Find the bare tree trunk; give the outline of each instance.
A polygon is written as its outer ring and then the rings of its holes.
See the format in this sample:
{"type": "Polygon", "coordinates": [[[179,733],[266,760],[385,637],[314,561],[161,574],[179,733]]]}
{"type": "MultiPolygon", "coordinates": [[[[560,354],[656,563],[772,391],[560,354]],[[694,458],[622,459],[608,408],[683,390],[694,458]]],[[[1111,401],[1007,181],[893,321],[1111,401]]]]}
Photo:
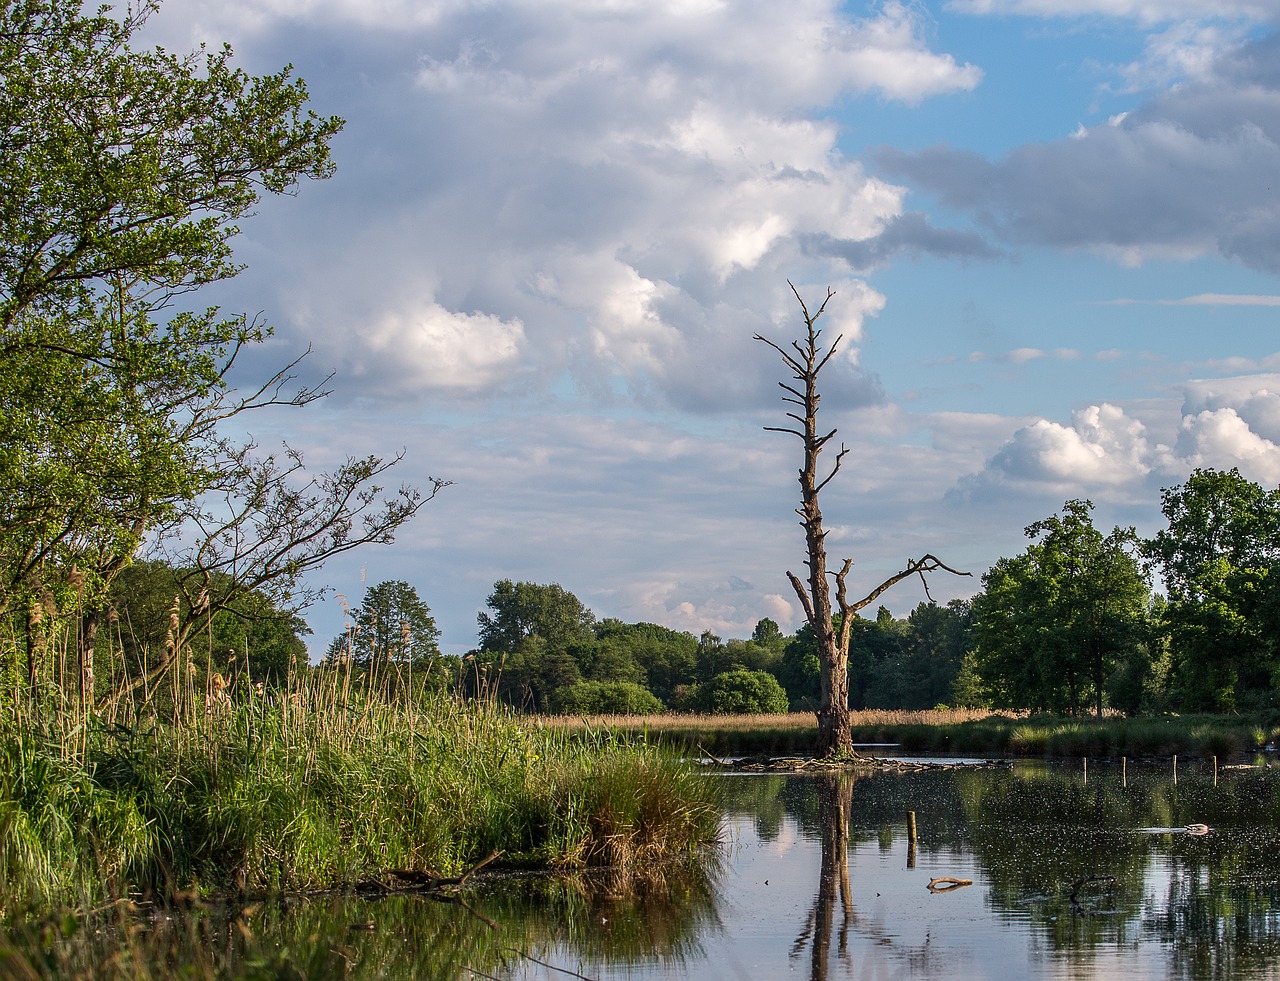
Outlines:
{"type": "Polygon", "coordinates": [[[824,352],[817,323],[835,292],[829,290],[818,310],[812,313],[794,285],[788,283],[802,310],[806,335],[790,344],[790,350],[758,334],[754,337],[778,351],[796,383],[780,382],[784,401],[797,408],[786,413],[796,426],[764,427],[769,431],[789,433],[803,440],[803,466],[799,473],[801,505],[797,510],[805,531],[809,572],[807,584],[791,572],[786,573],[799,599],[817,643],[821,680],[820,701],[815,711],[819,730],[816,751],[819,756],[855,755],[852,745],[848,674],[849,646],[853,616],[892,585],[908,576],[919,575],[926,588],[925,573],[941,569],[958,574],[930,554],[908,562],[905,568],[876,587],[863,599],[850,604],[846,594],[846,578],[853,561],[846,558],[839,572],[829,573],[825,548],[826,532],[819,503],[819,492],[837,475],[848,450],[842,443],[829,473],[820,478],[818,458],[838,430],[821,433],[816,422],[820,399],[817,385],[820,372],[835,354],[843,337],[838,337],[824,352]],[[834,575],[841,623],[838,634],[833,619],[829,578],[834,575]]]}

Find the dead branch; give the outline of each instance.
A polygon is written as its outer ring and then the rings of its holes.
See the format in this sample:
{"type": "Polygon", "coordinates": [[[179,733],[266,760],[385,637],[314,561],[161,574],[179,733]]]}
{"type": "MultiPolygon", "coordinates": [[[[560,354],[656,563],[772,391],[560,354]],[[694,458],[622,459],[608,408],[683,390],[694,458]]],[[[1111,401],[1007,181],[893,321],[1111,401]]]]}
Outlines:
{"type": "MultiPolygon", "coordinates": [[[[926,575],[936,571],[943,571],[959,576],[971,576],[972,572],[963,572],[950,567],[931,554],[926,553],[922,558],[908,561],[905,568],[884,581],[861,600],[848,607],[841,598],[840,604],[843,612],[852,613],[863,609],[896,583],[912,576],[919,576],[926,595],[932,603],[933,598],[930,592],[926,575]]],[[[837,574],[838,588],[842,581],[843,571],[837,574]]]]}
{"type": "Polygon", "coordinates": [[[386,875],[405,884],[397,886],[383,886],[383,890],[389,893],[398,892],[432,893],[441,891],[447,888],[462,887],[473,874],[498,859],[503,854],[500,850],[495,850],[463,872],[460,876],[439,876],[427,870],[401,869],[387,870],[386,875]]]}
{"type": "Polygon", "coordinates": [[[972,885],[974,880],[950,877],[939,877],[930,879],[927,887],[931,893],[942,893],[949,892],[972,885]]]}

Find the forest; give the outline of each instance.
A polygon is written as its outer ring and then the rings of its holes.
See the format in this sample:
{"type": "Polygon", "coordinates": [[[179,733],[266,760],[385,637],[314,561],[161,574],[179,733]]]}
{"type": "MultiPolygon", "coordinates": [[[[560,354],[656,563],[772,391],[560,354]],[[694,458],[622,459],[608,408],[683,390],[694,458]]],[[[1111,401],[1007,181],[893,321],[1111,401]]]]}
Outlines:
{"type": "MultiPolygon", "coordinates": [[[[999,560],[981,577],[982,589],[969,600],[921,603],[904,618],[896,618],[884,607],[854,623],[849,667],[851,708],[925,709],[939,706],[1025,709],[1063,714],[1250,711],[1276,707],[1280,610],[1277,545],[1280,540],[1280,493],[1248,481],[1237,471],[1199,470],[1161,496],[1167,527],[1145,540],[1131,528],[1098,529],[1088,500],[1068,500],[1059,513],[1027,526],[1025,552],[999,560]]],[[[707,630],[699,636],[647,623],[629,624],[596,616],[561,586],[497,582],[479,619],[479,647],[451,669],[470,690],[487,684],[510,704],[533,712],[642,713],[659,711],[760,712],[808,709],[817,699],[818,665],[810,628],[785,636],[771,619],[761,619],[748,639],[724,639],[707,630]]],[[[411,622],[383,602],[387,584],[372,588],[347,637],[334,639],[329,658],[354,649],[365,664],[380,655],[393,662],[439,663],[438,651],[425,645],[412,650],[374,640],[369,626],[378,619],[411,622]]]]}
{"type": "MultiPolygon", "coordinates": [[[[1058,513],[1026,527],[1027,549],[992,565],[971,599],[921,603],[902,619],[884,607],[854,623],[850,662],[851,708],[926,709],[942,706],[1045,711],[1059,714],[1253,711],[1276,707],[1280,605],[1276,576],[1280,494],[1246,480],[1236,471],[1199,470],[1161,495],[1167,527],[1146,541],[1129,528],[1096,529],[1090,501],[1069,500],[1058,513]]],[[[559,584],[497,581],[478,617],[478,647],[461,658],[444,656],[431,610],[409,582],[389,581],[371,585],[324,656],[326,664],[348,665],[387,685],[450,689],[469,696],[489,694],[526,713],[647,714],[660,712],[767,713],[808,710],[817,699],[818,661],[809,627],[785,635],[774,620],[761,618],[749,638],[724,638],[598,616],[559,584]]],[[[291,671],[308,671],[303,619],[272,607],[269,596],[244,590],[188,638],[201,663],[226,680],[245,672],[255,682],[278,683],[291,671]]],[[[162,562],[137,562],[121,572],[112,589],[110,618],[115,630],[99,638],[99,662],[127,675],[145,672],[173,642],[170,617],[185,621],[192,611],[171,606],[177,572],[162,562]]],[[[126,680],[102,672],[104,690],[126,680]]]]}

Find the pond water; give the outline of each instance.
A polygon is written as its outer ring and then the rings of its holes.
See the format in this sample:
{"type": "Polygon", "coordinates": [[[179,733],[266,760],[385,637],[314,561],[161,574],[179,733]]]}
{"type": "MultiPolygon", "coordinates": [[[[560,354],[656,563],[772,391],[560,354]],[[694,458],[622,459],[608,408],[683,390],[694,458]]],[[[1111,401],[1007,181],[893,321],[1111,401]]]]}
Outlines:
{"type": "MultiPolygon", "coordinates": [[[[638,878],[603,875],[567,882],[539,876],[489,876],[467,891],[464,905],[403,896],[371,901],[349,896],[265,903],[236,918],[204,913],[196,922],[157,920],[140,932],[152,965],[207,963],[194,977],[627,979],[1156,978],[1214,979],[1280,977],[1280,770],[1180,771],[1176,783],[1168,766],[1146,768],[1019,763],[1012,767],[866,774],[710,776],[726,789],[725,845],[716,860],[693,868],[645,869],[638,878]],[[918,840],[914,849],[907,839],[907,811],[915,812],[918,840]],[[1211,829],[1200,835],[1185,829],[1198,823],[1211,829]]],[[[63,974],[104,955],[90,946],[61,960],[63,974]]]]}

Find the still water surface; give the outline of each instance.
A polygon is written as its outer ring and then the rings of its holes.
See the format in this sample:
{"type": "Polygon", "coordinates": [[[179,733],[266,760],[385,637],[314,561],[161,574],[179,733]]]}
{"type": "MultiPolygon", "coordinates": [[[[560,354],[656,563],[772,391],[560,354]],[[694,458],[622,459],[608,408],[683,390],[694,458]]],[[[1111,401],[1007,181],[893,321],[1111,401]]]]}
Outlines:
{"type": "MultiPolygon", "coordinates": [[[[585,958],[566,943],[554,946],[543,959],[592,978],[750,978],[1256,978],[1280,976],[1280,785],[1275,771],[1228,771],[1214,784],[1212,774],[1182,774],[1176,785],[1168,768],[1122,773],[1119,767],[1076,768],[1020,763],[1014,769],[934,771],[909,774],[729,778],[728,853],[713,894],[714,911],[678,951],[629,960],[585,958]],[[929,880],[946,877],[974,882],[945,892],[930,892],[929,880]],[[907,839],[906,816],[915,810],[919,840],[913,854],[907,839]],[[1187,834],[1190,824],[1210,825],[1207,835],[1187,834]]],[[[520,977],[566,976],[544,968],[520,977]]]]}
{"type": "Polygon", "coordinates": [[[708,776],[724,783],[726,847],[708,868],[651,870],[638,881],[605,875],[569,883],[543,877],[491,876],[467,891],[465,905],[401,896],[373,901],[350,896],[265,904],[235,922],[204,915],[197,924],[158,921],[147,928],[152,957],[174,964],[208,958],[195,977],[607,979],[888,979],[892,978],[1221,979],[1280,977],[1280,769],[1187,773],[1174,782],[1168,766],[1127,770],[1092,763],[1088,768],[1021,762],[1011,768],[864,774],[708,776]],[[972,885],[931,893],[931,878],[972,879],[972,885]],[[907,811],[915,811],[919,842],[913,851],[907,837],[907,811]],[[1208,834],[1188,834],[1189,824],[1208,824],[1208,834]]]}

